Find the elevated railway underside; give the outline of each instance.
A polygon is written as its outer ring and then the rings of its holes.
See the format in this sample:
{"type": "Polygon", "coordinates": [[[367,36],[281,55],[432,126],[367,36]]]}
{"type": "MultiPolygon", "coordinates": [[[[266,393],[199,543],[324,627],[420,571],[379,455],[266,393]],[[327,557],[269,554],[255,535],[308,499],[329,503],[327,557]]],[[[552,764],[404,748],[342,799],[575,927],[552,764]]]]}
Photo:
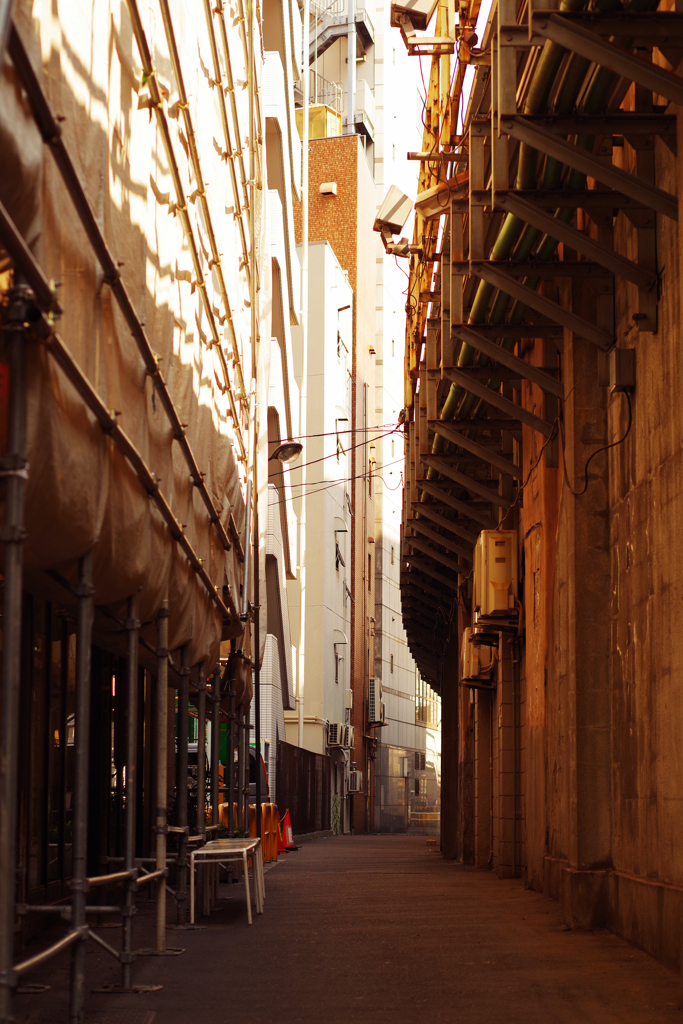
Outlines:
{"type": "Polygon", "coordinates": [[[680,613],[675,600],[682,569],[672,532],[682,507],[680,472],[681,424],[675,397],[680,345],[677,114],[682,98],[683,16],[656,3],[564,0],[557,7],[505,0],[479,6],[475,0],[449,31],[454,12],[439,7],[435,37],[421,48],[432,56],[420,177],[406,306],[405,489],[402,528],[402,604],[410,648],[422,674],[443,698],[443,850],[446,855],[524,879],[559,898],[568,924],[608,925],[668,962],[679,962],[680,927],[670,924],[658,898],[678,907],[683,879],[676,814],[683,793],[676,772],[683,722],[666,711],[680,695],[683,666],[679,652],[680,613]],[[473,611],[474,547],[481,530],[515,531],[517,546],[516,626],[478,637],[473,611]],[[494,651],[480,675],[463,674],[463,637],[474,626],[474,645],[494,651]]]}

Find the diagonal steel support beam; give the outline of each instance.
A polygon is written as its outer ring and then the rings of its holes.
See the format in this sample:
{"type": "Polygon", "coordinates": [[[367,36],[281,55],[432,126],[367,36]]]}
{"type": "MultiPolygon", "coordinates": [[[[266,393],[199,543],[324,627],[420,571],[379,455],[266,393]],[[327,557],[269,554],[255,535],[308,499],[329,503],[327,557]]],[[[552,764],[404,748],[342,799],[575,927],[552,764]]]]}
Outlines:
{"type": "MultiPolygon", "coordinates": [[[[533,148],[568,165],[625,194],[648,208],[653,209],[674,220],[678,220],[678,201],[676,196],[654,186],[641,182],[637,178],[576,145],[565,141],[553,133],[537,125],[530,124],[523,119],[504,117],[500,122],[501,131],[527,144],[533,148]]],[[[561,191],[558,190],[558,204],[561,204],[561,191]]]]}
{"type": "MultiPolygon", "coordinates": [[[[447,421],[430,421],[430,427],[447,440],[465,449],[484,461],[496,467],[500,472],[521,479],[523,475],[520,468],[494,451],[468,437],[463,433],[450,427],[447,421]]],[[[418,486],[424,489],[424,481],[419,481],[418,486]]]]}
{"type": "Polygon", "coordinates": [[[519,373],[520,377],[531,381],[541,387],[544,391],[564,400],[564,388],[561,383],[544,371],[530,364],[504,349],[489,338],[481,333],[479,328],[475,329],[467,327],[452,327],[452,336],[473,347],[508,368],[519,373]]]}
{"type": "Polygon", "coordinates": [[[438,572],[421,558],[412,555],[407,557],[411,565],[420,572],[427,575],[448,587],[454,591],[458,591],[458,583],[438,572]]]}
{"type": "MultiPolygon", "coordinates": [[[[473,553],[464,546],[456,544],[447,537],[444,537],[425,525],[423,521],[418,519],[410,519],[408,522],[411,527],[419,532],[426,538],[442,546],[447,550],[469,561],[472,561],[473,553]]],[[[413,542],[409,538],[409,543],[413,542]]]]}
{"type": "Polygon", "coordinates": [[[461,538],[473,547],[477,543],[478,535],[470,532],[462,527],[458,522],[447,518],[434,510],[432,505],[422,502],[411,502],[411,507],[414,512],[424,516],[443,528],[449,530],[452,534],[461,538]]]}
{"type": "MultiPolygon", "coordinates": [[[[512,214],[529,224],[543,231],[553,238],[566,244],[594,260],[617,275],[630,281],[638,286],[649,290],[656,284],[657,278],[655,274],[640,267],[632,261],[622,256],[591,238],[586,234],[574,228],[535,205],[518,196],[496,192],[494,198],[495,205],[512,214]]],[[[561,274],[561,263],[557,269],[561,274]]]]}
{"type": "MultiPolygon", "coordinates": [[[[550,436],[554,429],[552,425],[514,402],[502,396],[482,382],[473,380],[460,370],[456,368],[446,368],[444,372],[444,376],[463,387],[469,392],[517,420],[526,424],[546,437],[550,436]]],[[[495,374],[495,370],[491,370],[492,378],[495,374]]]]}
{"type": "Polygon", "coordinates": [[[443,489],[444,486],[434,482],[423,481],[417,481],[417,488],[439,499],[446,504],[463,515],[477,522],[487,529],[494,529],[496,524],[492,522],[491,518],[478,510],[471,507],[471,505],[452,496],[449,492],[443,489]]]}
{"type": "MultiPolygon", "coordinates": [[[[531,32],[545,39],[550,39],[562,46],[641,85],[655,93],[665,96],[679,105],[683,105],[683,79],[615,44],[597,34],[601,25],[596,22],[596,30],[591,30],[551,12],[533,12],[531,18],[531,32]]],[[[656,25],[661,16],[655,13],[649,13],[645,15],[646,21],[656,25]]],[[[636,28],[637,38],[641,39],[643,33],[640,25],[636,28]]],[[[623,28],[628,32],[626,24],[623,28]]]]}
{"type": "Polygon", "coordinates": [[[414,573],[406,572],[402,572],[401,577],[401,591],[403,592],[404,588],[418,592],[418,596],[426,594],[436,599],[438,603],[442,603],[444,599],[443,591],[440,591],[426,583],[414,573]]]}
{"type": "Polygon", "coordinates": [[[483,483],[472,478],[432,456],[421,456],[421,462],[436,470],[444,476],[458,483],[470,492],[484,498],[501,507],[507,509],[510,503],[498,494],[498,492],[488,487],[483,483]]]}
{"type": "Polygon", "coordinates": [[[613,338],[608,334],[587,321],[583,318],[562,307],[557,303],[541,295],[533,289],[506,274],[493,263],[473,265],[472,270],[474,274],[510,296],[539,311],[560,323],[575,334],[591,342],[603,350],[607,350],[613,345],[613,338]]]}

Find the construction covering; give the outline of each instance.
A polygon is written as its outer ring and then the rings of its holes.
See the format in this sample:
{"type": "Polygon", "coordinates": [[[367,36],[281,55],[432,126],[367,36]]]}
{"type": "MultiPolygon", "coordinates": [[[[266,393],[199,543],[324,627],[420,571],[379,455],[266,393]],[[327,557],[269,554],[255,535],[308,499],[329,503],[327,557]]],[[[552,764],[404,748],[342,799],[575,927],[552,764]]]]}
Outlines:
{"type": "MultiPolygon", "coordinates": [[[[16,5],[15,24],[62,131],[63,140],[161,371],[189,445],[230,546],[228,550],[200,495],[132,333],[114,298],[10,62],[5,62],[0,100],[0,194],[48,278],[54,281],[63,313],[55,326],[71,354],[145,461],[214,587],[233,613],[228,621],[165,523],[130,463],[104,432],[44,346],[31,343],[27,385],[28,419],[25,564],[27,585],[50,590],[56,575],[75,582],[77,559],[93,547],[95,600],[116,612],[110,628],[119,632],[126,597],[138,592],[138,615],[143,625],[151,623],[167,595],[170,609],[169,650],[189,642],[189,664],[215,660],[221,638],[240,633],[241,544],[245,515],[243,491],[249,433],[247,386],[252,375],[248,273],[254,262],[244,246],[248,181],[241,181],[238,196],[226,168],[235,155],[226,144],[225,109],[236,111],[243,147],[248,133],[245,46],[239,44],[237,11],[221,13],[231,27],[231,71],[235,84],[234,107],[227,108],[225,82],[216,86],[209,27],[200,3],[178,0],[169,5],[196,139],[191,140],[158,4],[141,5],[140,12],[184,193],[185,212],[160,131],[159,115],[126,3],[23,2],[16,5]],[[204,180],[197,180],[191,147],[194,140],[204,180]],[[212,231],[220,259],[212,258],[212,231]]],[[[257,235],[263,230],[259,207],[255,219],[257,235]]]]}

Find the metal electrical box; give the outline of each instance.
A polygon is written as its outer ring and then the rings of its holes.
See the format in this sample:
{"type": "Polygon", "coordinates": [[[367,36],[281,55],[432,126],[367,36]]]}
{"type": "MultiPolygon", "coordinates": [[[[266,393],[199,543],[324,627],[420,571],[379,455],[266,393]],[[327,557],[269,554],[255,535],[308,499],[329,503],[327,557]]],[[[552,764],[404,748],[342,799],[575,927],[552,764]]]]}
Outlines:
{"type": "Polygon", "coordinates": [[[488,680],[494,663],[494,653],[490,647],[476,645],[472,642],[473,634],[471,627],[467,627],[463,630],[461,642],[461,682],[488,680]]]}
{"type": "Polygon", "coordinates": [[[513,531],[484,530],[480,534],[475,547],[473,599],[474,634],[483,630],[516,627],[518,616],[516,601],[518,583],[517,532],[513,531]]]}

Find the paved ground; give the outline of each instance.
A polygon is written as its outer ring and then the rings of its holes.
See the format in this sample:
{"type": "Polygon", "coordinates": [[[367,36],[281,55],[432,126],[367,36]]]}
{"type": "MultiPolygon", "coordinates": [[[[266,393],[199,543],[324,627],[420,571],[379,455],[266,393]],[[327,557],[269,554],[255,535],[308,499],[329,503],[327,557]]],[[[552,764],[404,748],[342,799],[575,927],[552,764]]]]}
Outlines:
{"type": "MultiPolygon", "coordinates": [[[[266,914],[248,928],[242,884],[229,887],[233,898],[199,931],[169,931],[169,944],[187,947],[180,958],[141,958],[134,966],[136,982],[163,984],[159,993],[119,996],[90,994],[94,985],[118,980],[114,962],[89,944],[87,1024],[228,1024],[367,1024],[453,1024],[584,1024],[653,1024],[680,1020],[680,977],[608,932],[585,934],[562,929],[557,904],[512,882],[444,862],[423,837],[368,837],[321,838],[282,859],[266,874],[266,914]]],[[[23,983],[50,982],[53,987],[44,995],[21,995],[16,998],[17,1021],[57,1024],[66,1019],[65,958],[60,969],[25,978],[23,983]]],[[[152,910],[143,906],[136,922],[136,945],[152,944],[152,910]]],[[[112,928],[100,934],[118,946],[119,932],[112,928]]]]}

